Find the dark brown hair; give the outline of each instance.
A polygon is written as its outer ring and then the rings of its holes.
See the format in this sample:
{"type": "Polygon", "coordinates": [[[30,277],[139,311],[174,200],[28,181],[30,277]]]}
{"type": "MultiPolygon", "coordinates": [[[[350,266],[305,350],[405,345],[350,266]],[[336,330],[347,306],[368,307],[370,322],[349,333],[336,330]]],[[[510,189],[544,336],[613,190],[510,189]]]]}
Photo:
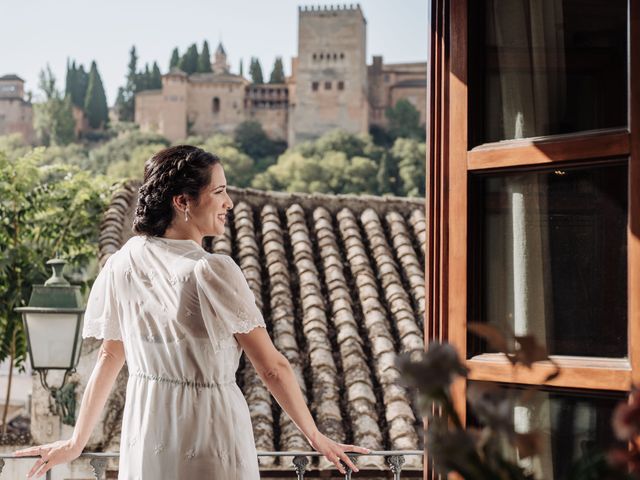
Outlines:
{"type": "Polygon", "coordinates": [[[184,194],[196,200],[202,189],[211,182],[211,167],[221,161],[218,157],[197,147],[186,145],[178,145],[161,150],[154,155],[145,163],[143,183],[139,189],[135,217],[133,223],[133,231],[137,234],[143,234],[151,236],[162,236],[173,220],[175,213],[172,203],[172,198],[177,195],[184,194]]]}

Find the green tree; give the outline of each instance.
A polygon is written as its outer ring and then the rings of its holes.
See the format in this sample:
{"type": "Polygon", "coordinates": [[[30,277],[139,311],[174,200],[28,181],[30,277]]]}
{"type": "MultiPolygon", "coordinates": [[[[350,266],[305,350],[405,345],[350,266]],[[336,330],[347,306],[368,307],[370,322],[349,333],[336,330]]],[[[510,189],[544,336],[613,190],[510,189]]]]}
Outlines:
{"type": "Polygon", "coordinates": [[[135,114],[135,94],[137,91],[137,80],[138,76],[137,69],[137,62],[138,58],[135,46],[131,47],[125,86],[119,88],[115,105],[119,121],[133,122],[135,114]]]}
{"type": "Polygon", "coordinates": [[[270,139],[265,132],[261,124],[256,121],[246,121],[239,124],[236,128],[234,134],[234,139],[239,148],[253,159],[257,161],[266,157],[274,157],[279,155],[285,151],[286,147],[286,143],[282,141],[275,141],[270,139]]]}
{"type": "Polygon", "coordinates": [[[277,57],[274,64],[270,77],[269,83],[273,84],[280,83],[285,83],[285,77],[282,59],[281,57],[277,57]]]}
{"type": "Polygon", "coordinates": [[[378,192],[381,194],[396,194],[396,187],[398,173],[397,171],[395,159],[386,154],[382,156],[377,173],[378,192]]]}
{"type": "Polygon", "coordinates": [[[26,144],[23,135],[18,133],[11,134],[0,136],[0,152],[3,152],[9,160],[15,160],[25,155],[31,148],[26,144]]]}
{"type": "Polygon", "coordinates": [[[169,65],[169,70],[173,69],[175,67],[179,67],[180,59],[179,51],[177,47],[172,51],[172,53],[169,65]]]}
{"type": "Polygon", "coordinates": [[[138,74],[138,83],[136,91],[137,92],[143,91],[151,89],[152,79],[152,74],[150,69],[148,63],[145,63],[145,69],[138,74]]]}
{"type": "Polygon", "coordinates": [[[73,97],[75,88],[77,83],[76,79],[77,71],[76,66],[74,61],[70,63],[69,59],[67,59],[66,73],[65,84],[65,96],[71,97],[73,103],[75,103],[73,97]]]}
{"type": "Polygon", "coordinates": [[[243,59],[241,58],[239,62],[239,74],[242,78],[243,74],[244,76],[243,71],[243,59]]]}
{"type": "Polygon", "coordinates": [[[402,194],[406,196],[413,196],[424,197],[426,189],[426,145],[414,139],[402,138],[398,138],[391,149],[391,153],[398,165],[399,176],[402,187],[402,194]]]}
{"type": "MultiPolygon", "coordinates": [[[[0,195],[3,200],[0,204],[0,242],[3,246],[3,255],[0,264],[0,361],[8,360],[10,367],[6,394],[6,398],[10,398],[13,368],[22,368],[26,357],[26,344],[21,317],[14,309],[27,304],[33,284],[42,284],[51,275],[46,269],[45,260],[58,256],[67,260],[69,268],[86,289],[93,277],[88,271],[96,259],[99,224],[95,219],[100,217],[110,197],[111,190],[110,183],[104,177],[96,176],[73,167],[63,165],[43,167],[39,164],[42,149],[38,149],[12,162],[0,151],[0,195]]],[[[3,415],[3,430],[6,430],[7,401],[3,415]]]]}
{"type": "Polygon", "coordinates": [[[136,145],[131,152],[128,159],[124,160],[119,160],[109,165],[107,169],[107,175],[112,178],[119,179],[136,179],[140,180],[143,178],[145,162],[152,156],[159,151],[167,147],[161,143],[150,143],[146,144],[136,145]]]}
{"type": "Polygon", "coordinates": [[[65,87],[65,95],[71,99],[71,103],[80,109],[84,109],[84,105],[88,83],[88,74],[82,65],[77,66],[75,60],[70,63],[67,61],[67,69],[65,87]]]}
{"type": "Polygon", "coordinates": [[[131,158],[133,152],[138,146],[152,144],[157,144],[165,146],[169,146],[170,142],[165,138],[158,134],[144,132],[134,129],[132,130],[124,131],[114,138],[99,146],[90,151],[85,168],[90,171],[99,174],[104,174],[112,163],[121,161],[128,162],[131,158]]]}
{"type": "Polygon", "coordinates": [[[197,72],[202,73],[208,73],[212,72],[211,61],[211,57],[208,42],[205,40],[203,44],[203,48],[199,55],[197,72]]]}
{"type": "Polygon", "coordinates": [[[62,93],[56,88],[56,80],[48,64],[46,68],[40,72],[39,87],[45,95],[45,101],[34,105],[34,126],[40,142],[45,145],[51,145],[66,144],[71,142],[75,135],[75,122],[73,116],[70,97],[63,97],[62,93]]]}
{"type": "Polygon", "coordinates": [[[99,129],[106,127],[108,123],[108,107],[105,93],[101,78],[94,60],[91,65],[89,76],[89,83],[85,100],[84,109],[90,128],[99,129]]]}
{"type": "Polygon", "coordinates": [[[198,62],[199,56],[196,44],[194,42],[188,49],[182,57],[179,64],[179,68],[183,71],[189,75],[197,72],[198,66],[198,62]]]}
{"type": "Polygon", "coordinates": [[[161,89],[162,87],[162,75],[159,68],[158,64],[154,61],[151,74],[150,88],[153,89],[161,89]]]}
{"type": "Polygon", "coordinates": [[[337,194],[342,193],[365,193],[374,194],[378,193],[378,184],[376,176],[378,171],[380,150],[372,144],[371,139],[365,136],[361,137],[336,131],[326,134],[318,140],[304,144],[288,150],[278,158],[276,163],[254,177],[251,184],[255,188],[293,192],[320,192],[337,194]]]}
{"type": "Polygon", "coordinates": [[[259,61],[256,57],[252,57],[250,64],[249,73],[251,79],[254,84],[262,84],[264,83],[262,70],[261,65],[259,61]]]}
{"type": "Polygon", "coordinates": [[[389,123],[389,133],[395,138],[407,138],[424,139],[425,131],[420,125],[420,113],[407,99],[401,99],[396,103],[394,107],[387,107],[385,114],[389,123]]]}

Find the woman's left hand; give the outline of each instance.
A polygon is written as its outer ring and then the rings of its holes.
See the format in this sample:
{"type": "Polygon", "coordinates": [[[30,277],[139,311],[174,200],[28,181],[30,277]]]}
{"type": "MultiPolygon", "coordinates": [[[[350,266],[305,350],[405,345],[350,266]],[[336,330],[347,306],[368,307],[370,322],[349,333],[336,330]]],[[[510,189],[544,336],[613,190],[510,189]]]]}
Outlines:
{"type": "Polygon", "coordinates": [[[43,475],[56,465],[70,462],[80,456],[81,450],[76,447],[70,440],[62,440],[48,444],[27,448],[14,452],[14,456],[19,457],[40,455],[42,457],[37,460],[32,468],[27,475],[27,479],[34,476],[37,478],[43,475]]]}
{"type": "Polygon", "coordinates": [[[345,474],[346,472],[341,461],[349,467],[354,472],[358,472],[359,470],[346,453],[357,453],[366,454],[371,452],[367,448],[351,445],[338,443],[325,436],[324,434],[317,432],[315,436],[309,439],[312,447],[317,451],[322,454],[331,462],[336,465],[341,474],[345,474]]]}

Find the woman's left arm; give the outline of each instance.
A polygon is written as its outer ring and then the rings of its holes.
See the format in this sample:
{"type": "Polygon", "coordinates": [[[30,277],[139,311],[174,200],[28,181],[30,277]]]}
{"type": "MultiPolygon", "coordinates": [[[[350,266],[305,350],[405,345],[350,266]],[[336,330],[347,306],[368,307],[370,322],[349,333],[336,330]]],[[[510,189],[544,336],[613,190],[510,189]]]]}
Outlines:
{"type": "Polygon", "coordinates": [[[345,452],[364,453],[369,453],[368,449],[357,446],[337,443],[324,435],[318,429],[307,406],[294,372],[288,360],[274,346],[265,328],[255,328],[247,333],[236,333],[235,337],[247,355],[260,377],[283,409],[307,438],[313,448],[324,455],[330,462],[334,463],[341,473],[345,475],[345,470],[340,462],[342,461],[354,471],[359,471],[345,452]]]}
{"type": "Polygon", "coordinates": [[[104,340],[100,348],[97,361],[87,385],[82,400],[75,428],[70,440],[62,440],[49,444],[27,448],[14,452],[15,457],[41,455],[28,474],[29,478],[33,476],[40,477],[56,465],[70,462],[79,456],[87,443],[105,405],[110,392],[117,377],[125,362],[125,354],[123,342],[118,340],[104,340]]]}

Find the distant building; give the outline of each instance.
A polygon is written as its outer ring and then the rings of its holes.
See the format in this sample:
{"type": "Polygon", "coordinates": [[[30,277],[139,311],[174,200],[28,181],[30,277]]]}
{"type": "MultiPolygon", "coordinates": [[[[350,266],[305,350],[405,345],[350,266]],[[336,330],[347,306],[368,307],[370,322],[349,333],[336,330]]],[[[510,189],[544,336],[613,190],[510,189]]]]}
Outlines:
{"type": "Polygon", "coordinates": [[[225,50],[221,44],[217,46],[212,64],[213,73],[199,73],[188,75],[175,68],[163,77],[162,89],[139,92],[135,100],[135,121],[143,131],[156,131],[175,141],[191,135],[209,135],[216,132],[230,133],[245,120],[257,120],[272,138],[285,140],[291,145],[316,138],[333,129],[340,129],[353,133],[366,133],[372,125],[386,127],[385,109],[405,97],[419,110],[423,124],[426,117],[426,62],[395,64],[384,64],[381,56],[375,56],[372,65],[366,65],[366,22],[360,6],[299,7],[298,55],[292,59],[292,73],[283,84],[253,84],[245,78],[230,71],[225,50]]]}
{"type": "Polygon", "coordinates": [[[0,135],[6,135],[19,132],[27,143],[33,143],[35,136],[33,125],[33,109],[30,100],[25,99],[24,88],[24,80],[16,75],[11,74],[0,77],[0,135]]]}

